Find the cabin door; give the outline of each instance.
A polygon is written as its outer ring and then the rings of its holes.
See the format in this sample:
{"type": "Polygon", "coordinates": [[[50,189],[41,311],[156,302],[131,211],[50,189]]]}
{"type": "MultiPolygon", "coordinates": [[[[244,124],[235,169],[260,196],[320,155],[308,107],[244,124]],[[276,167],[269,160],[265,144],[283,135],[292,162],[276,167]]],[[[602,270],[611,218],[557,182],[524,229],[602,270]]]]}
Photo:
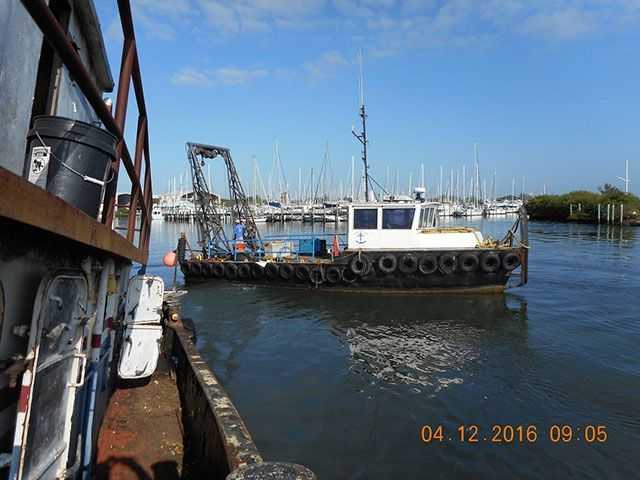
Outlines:
{"type": "Polygon", "coordinates": [[[83,352],[84,327],[89,319],[87,312],[87,284],[83,273],[64,273],[42,281],[36,299],[33,316],[30,351],[34,353],[34,367],[25,421],[24,425],[15,429],[22,431],[20,462],[12,478],[25,479],[46,479],[63,477],[66,468],[70,445],[76,445],[71,440],[72,423],[77,390],[84,384],[86,356],[83,352]]]}
{"type": "Polygon", "coordinates": [[[162,335],[162,307],[164,291],[164,281],[159,277],[143,275],[138,275],[129,280],[125,309],[125,327],[118,370],[119,378],[129,380],[146,378],[153,374],[156,368],[159,355],[162,335]]]}

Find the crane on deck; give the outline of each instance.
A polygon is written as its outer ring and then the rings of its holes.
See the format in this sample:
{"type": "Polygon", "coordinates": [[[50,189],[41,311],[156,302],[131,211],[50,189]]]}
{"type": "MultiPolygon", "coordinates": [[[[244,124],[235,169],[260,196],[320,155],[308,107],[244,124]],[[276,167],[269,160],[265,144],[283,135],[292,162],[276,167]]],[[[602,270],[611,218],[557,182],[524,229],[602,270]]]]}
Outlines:
{"type": "Polygon", "coordinates": [[[226,167],[231,205],[231,213],[232,221],[241,223],[246,227],[243,240],[246,247],[251,253],[256,253],[262,250],[262,241],[246,196],[228,148],[210,145],[188,142],[186,147],[192,175],[194,203],[196,211],[195,217],[198,227],[205,257],[234,255],[236,249],[233,241],[228,238],[223,225],[223,216],[216,205],[215,199],[209,189],[202,168],[207,160],[212,160],[218,157],[222,158],[226,167]]]}

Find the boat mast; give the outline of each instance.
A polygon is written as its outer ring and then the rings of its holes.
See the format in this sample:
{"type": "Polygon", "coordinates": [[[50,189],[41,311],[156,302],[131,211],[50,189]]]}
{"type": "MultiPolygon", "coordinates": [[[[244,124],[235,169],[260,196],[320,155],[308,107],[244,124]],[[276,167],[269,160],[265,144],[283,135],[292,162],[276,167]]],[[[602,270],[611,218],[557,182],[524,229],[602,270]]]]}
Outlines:
{"type": "Polygon", "coordinates": [[[360,111],[359,115],[361,119],[362,126],[362,130],[360,134],[356,133],[354,128],[352,126],[352,134],[359,140],[362,145],[362,158],[364,166],[363,172],[365,195],[365,201],[369,202],[369,182],[368,163],[367,150],[366,117],[366,110],[364,98],[363,75],[363,69],[362,50],[359,50],[359,57],[360,75],[359,79],[360,101],[360,111]]]}

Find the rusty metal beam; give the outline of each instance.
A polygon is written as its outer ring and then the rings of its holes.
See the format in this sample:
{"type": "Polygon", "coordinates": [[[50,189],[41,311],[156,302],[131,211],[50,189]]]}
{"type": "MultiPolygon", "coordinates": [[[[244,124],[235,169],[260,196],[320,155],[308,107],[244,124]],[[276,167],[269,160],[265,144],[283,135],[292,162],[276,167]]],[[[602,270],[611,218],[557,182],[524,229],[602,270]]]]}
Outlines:
{"type": "Polygon", "coordinates": [[[0,216],[50,232],[112,254],[141,263],[146,264],[148,257],[147,252],[135,246],[113,230],[57,197],[5,169],[0,168],[0,216]]]}
{"type": "MultiPolygon", "coordinates": [[[[133,66],[133,60],[136,53],[136,46],[134,41],[125,36],[122,55],[116,102],[115,115],[115,122],[120,131],[124,132],[130,85],[131,73],[133,66]]],[[[112,167],[114,180],[107,188],[105,192],[105,200],[109,200],[115,196],[117,192],[117,182],[119,171],[119,161],[122,156],[123,148],[127,146],[123,136],[121,136],[117,147],[116,156],[116,161],[112,162],[112,167]]],[[[104,210],[103,218],[104,224],[111,224],[113,220],[115,206],[109,201],[108,208],[104,210]]],[[[131,179],[138,178],[129,174],[131,179]]]]}
{"type": "MultiPolygon", "coordinates": [[[[141,170],[143,150],[147,124],[146,117],[139,117],[138,122],[134,162],[134,169],[137,177],[139,178],[141,170]]],[[[136,214],[137,207],[141,194],[140,190],[136,185],[132,185],[131,192],[131,199],[129,209],[128,221],[127,240],[133,241],[135,232],[136,214]]]]}

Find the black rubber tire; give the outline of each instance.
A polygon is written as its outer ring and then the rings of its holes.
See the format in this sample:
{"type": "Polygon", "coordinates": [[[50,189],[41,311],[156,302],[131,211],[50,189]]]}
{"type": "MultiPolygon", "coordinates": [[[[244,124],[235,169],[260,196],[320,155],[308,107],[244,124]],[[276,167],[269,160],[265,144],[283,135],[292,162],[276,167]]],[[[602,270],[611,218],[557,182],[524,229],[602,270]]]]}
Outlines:
{"type": "Polygon", "coordinates": [[[343,270],[342,277],[342,281],[347,284],[351,284],[355,282],[358,278],[359,276],[353,272],[350,268],[347,268],[343,270]]]}
{"type": "Polygon", "coordinates": [[[363,254],[354,255],[349,264],[350,269],[358,276],[363,275],[368,271],[371,264],[367,256],[363,254]]]}
{"type": "Polygon", "coordinates": [[[213,264],[211,263],[205,263],[203,266],[203,271],[204,275],[208,278],[213,278],[213,264]]]}
{"type": "Polygon", "coordinates": [[[332,285],[338,284],[342,279],[342,273],[341,269],[333,265],[328,267],[325,271],[325,276],[326,282],[332,285]]]}
{"type": "Polygon", "coordinates": [[[480,260],[480,266],[483,272],[488,273],[493,273],[497,272],[500,268],[501,264],[501,260],[499,255],[494,252],[488,252],[483,254],[480,260]]]}
{"type": "Polygon", "coordinates": [[[378,260],[377,264],[378,268],[381,272],[385,274],[389,274],[393,273],[396,269],[398,264],[397,258],[392,254],[386,254],[381,256],[378,260]]]}
{"type": "Polygon", "coordinates": [[[182,271],[185,276],[191,275],[192,271],[192,266],[190,261],[187,261],[180,264],[181,266],[182,271]]]}
{"type": "Polygon", "coordinates": [[[273,262],[270,262],[265,265],[264,272],[266,277],[271,280],[276,280],[274,279],[278,278],[279,268],[277,264],[273,262]]]}
{"type": "Polygon", "coordinates": [[[404,255],[399,259],[398,264],[398,269],[401,273],[406,274],[412,274],[416,272],[418,267],[418,261],[415,255],[409,253],[409,254],[404,255]]]}
{"type": "Polygon", "coordinates": [[[310,271],[309,266],[301,264],[300,264],[295,267],[295,276],[297,280],[301,282],[305,282],[309,281],[309,273],[310,271]]]}
{"type": "Polygon", "coordinates": [[[228,262],[230,263],[224,263],[225,277],[229,280],[234,280],[238,278],[238,266],[234,263],[228,262]]]}
{"type": "Polygon", "coordinates": [[[280,265],[279,270],[279,274],[280,278],[286,281],[290,280],[293,277],[294,273],[294,269],[293,265],[286,263],[284,263],[280,265]]]}
{"type": "Polygon", "coordinates": [[[211,267],[213,279],[214,278],[220,279],[224,277],[224,265],[221,263],[214,263],[210,265],[212,266],[211,267]]]}
{"type": "Polygon", "coordinates": [[[252,263],[250,269],[251,267],[251,275],[253,279],[258,280],[263,279],[265,275],[265,272],[263,267],[256,263],[252,263]]]}
{"type": "Polygon", "coordinates": [[[438,269],[439,264],[438,263],[438,257],[431,255],[426,255],[419,258],[418,267],[419,272],[423,275],[429,275],[435,273],[438,269]]]}
{"type": "Polygon", "coordinates": [[[474,253],[467,252],[460,255],[459,260],[459,266],[462,271],[466,273],[474,272],[478,269],[479,265],[479,260],[478,256],[474,253]]]}
{"type": "Polygon", "coordinates": [[[439,264],[439,269],[442,273],[447,275],[455,272],[458,266],[458,262],[456,256],[452,254],[444,254],[440,256],[438,264],[439,264]]]}
{"type": "Polygon", "coordinates": [[[198,277],[201,277],[203,272],[202,269],[202,263],[199,261],[192,261],[191,264],[191,274],[198,277]]]}
{"type": "Polygon", "coordinates": [[[309,279],[312,284],[317,286],[323,283],[325,279],[325,277],[323,269],[319,266],[315,266],[310,269],[310,274],[309,279]]]}
{"type": "Polygon", "coordinates": [[[516,253],[512,252],[507,252],[502,257],[502,265],[503,269],[509,272],[517,268],[520,264],[520,258],[516,253]]]}
{"type": "Polygon", "coordinates": [[[251,269],[249,264],[245,262],[238,264],[237,273],[237,277],[241,280],[246,280],[250,279],[251,275],[251,269]]]}

